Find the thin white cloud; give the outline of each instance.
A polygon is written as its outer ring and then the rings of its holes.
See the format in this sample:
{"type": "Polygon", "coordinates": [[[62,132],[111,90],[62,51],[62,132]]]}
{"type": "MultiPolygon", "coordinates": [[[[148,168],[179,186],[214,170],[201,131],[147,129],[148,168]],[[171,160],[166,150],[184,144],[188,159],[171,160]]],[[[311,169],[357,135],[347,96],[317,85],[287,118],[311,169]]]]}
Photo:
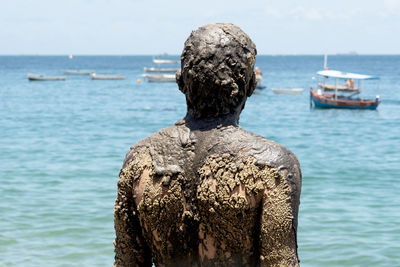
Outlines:
{"type": "Polygon", "coordinates": [[[398,15],[400,11],[400,0],[384,0],[383,3],[383,10],[380,10],[377,14],[381,17],[387,17],[393,15],[399,16],[398,15]]]}
{"type": "Polygon", "coordinates": [[[302,20],[308,20],[317,21],[326,18],[326,13],[324,10],[315,8],[306,8],[301,6],[297,6],[289,11],[289,14],[295,18],[295,19],[302,20]]]}
{"type": "Polygon", "coordinates": [[[239,26],[254,38],[261,54],[273,51],[277,53],[314,53],[323,49],[320,42],[313,43],[303,36],[317,36],[327,32],[351,32],[351,37],[354,42],[344,42],[341,38],[333,37],[326,42],[326,47],[343,51],[355,49],[359,52],[378,53],[399,53],[397,32],[400,27],[400,0],[377,0],[373,1],[357,0],[347,0],[325,1],[308,0],[304,1],[288,0],[273,1],[259,0],[252,1],[250,5],[244,5],[242,0],[202,0],[201,3],[182,0],[161,1],[157,0],[71,0],[65,1],[43,0],[0,0],[0,26],[0,41],[0,53],[53,53],[73,50],[72,53],[114,53],[119,47],[121,53],[147,54],[161,50],[170,53],[176,53],[181,50],[184,41],[191,31],[204,24],[216,22],[232,22],[239,26]],[[385,40],[384,45],[377,46],[377,35],[380,40],[385,40]],[[293,47],[293,40],[305,40],[293,47]]]}
{"type": "Polygon", "coordinates": [[[395,10],[400,9],[400,0],[384,0],[384,5],[387,9],[391,10],[395,10]]]}
{"type": "Polygon", "coordinates": [[[264,12],[267,16],[271,18],[271,17],[277,19],[279,19],[283,17],[283,15],[281,11],[279,9],[271,7],[266,7],[265,9],[264,7],[264,12]]]}
{"type": "Polygon", "coordinates": [[[360,9],[356,8],[344,10],[338,11],[340,10],[325,8],[308,7],[302,6],[294,6],[296,7],[286,9],[282,8],[281,9],[268,7],[269,8],[264,8],[264,14],[270,18],[277,19],[293,20],[302,21],[312,21],[335,20],[349,20],[361,15],[360,9]]]}

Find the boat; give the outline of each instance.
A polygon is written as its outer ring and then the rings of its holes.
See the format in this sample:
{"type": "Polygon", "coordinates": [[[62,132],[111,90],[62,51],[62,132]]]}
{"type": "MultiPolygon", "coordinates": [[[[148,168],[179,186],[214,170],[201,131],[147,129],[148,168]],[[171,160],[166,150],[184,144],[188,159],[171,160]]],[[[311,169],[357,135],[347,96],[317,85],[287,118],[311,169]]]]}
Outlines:
{"type": "Polygon", "coordinates": [[[149,81],[147,82],[176,82],[176,75],[174,74],[146,74],[142,75],[149,81]]]}
{"type": "Polygon", "coordinates": [[[266,86],[262,84],[262,71],[257,67],[255,68],[256,82],[256,89],[262,89],[266,88],[266,86]]]}
{"type": "Polygon", "coordinates": [[[272,91],[276,94],[302,94],[304,90],[303,88],[272,88],[272,91]]]}
{"type": "Polygon", "coordinates": [[[66,77],[64,76],[46,76],[37,74],[27,73],[27,78],[28,76],[29,81],[62,81],[66,80],[66,77]]]}
{"type": "Polygon", "coordinates": [[[179,60],[175,60],[161,59],[154,59],[152,60],[154,64],[175,64],[179,63],[179,60]]]}
{"type": "Polygon", "coordinates": [[[111,75],[101,74],[91,73],[90,75],[93,81],[94,80],[120,80],[125,79],[125,76],[117,75],[111,75]]]}
{"type": "Polygon", "coordinates": [[[180,69],[178,68],[164,68],[148,67],[144,67],[144,71],[147,72],[156,73],[154,72],[159,73],[175,73],[180,69]]]}
{"type": "Polygon", "coordinates": [[[266,86],[262,84],[262,75],[260,75],[256,74],[256,89],[265,89],[266,87],[266,86]]]}
{"type": "Polygon", "coordinates": [[[66,69],[68,70],[64,70],[64,74],[73,75],[91,75],[89,74],[96,72],[93,70],[76,70],[66,69]]]}
{"type": "Polygon", "coordinates": [[[180,69],[178,68],[179,60],[161,59],[152,59],[153,63],[158,65],[158,67],[145,67],[143,71],[148,72],[142,75],[142,76],[146,78],[148,82],[176,82],[176,72],[180,69]],[[170,67],[160,67],[161,64],[175,64],[170,67]]]}
{"type": "MultiPolygon", "coordinates": [[[[375,76],[344,72],[336,70],[331,70],[325,67],[324,70],[317,72],[318,77],[323,80],[318,82],[315,90],[312,86],[310,89],[310,105],[313,105],[318,108],[335,108],[358,109],[376,109],[381,102],[379,95],[376,95],[375,99],[364,99],[364,81],[373,80],[379,80],[379,77],[375,76]],[[335,80],[334,84],[329,84],[328,81],[331,78],[335,80]],[[343,80],[347,81],[345,85],[339,85],[343,80]],[[357,81],[357,88],[354,84],[354,81],[357,81]]],[[[378,85],[378,91],[379,89],[379,83],[378,85]]]]}

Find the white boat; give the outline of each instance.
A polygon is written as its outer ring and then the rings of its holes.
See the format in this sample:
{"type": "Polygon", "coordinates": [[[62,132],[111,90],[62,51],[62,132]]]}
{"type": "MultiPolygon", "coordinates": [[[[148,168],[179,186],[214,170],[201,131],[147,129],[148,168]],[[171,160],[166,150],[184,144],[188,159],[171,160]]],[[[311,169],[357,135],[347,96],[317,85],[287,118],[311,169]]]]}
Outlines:
{"type": "Polygon", "coordinates": [[[125,79],[125,76],[117,75],[109,75],[101,74],[91,73],[90,75],[93,80],[120,80],[125,79]]]}
{"type": "Polygon", "coordinates": [[[302,94],[304,90],[303,88],[272,88],[272,91],[276,94],[302,94]]]}
{"type": "Polygon", "coordinates": [[[62,81],[66,79],[66,77],[64,76],[43,76],[43,75],[27,73],[27,76],[30,81],[62,81]]]}
{"type": "Polygon", "coordinates": [[[96,72],[93,70],[76,70],[66,69],[68,70],[64,70],[64,74],[75,75],[91,75],[89,74],[96,72]]]}
{"type": "Polygon", "coordinates": [[[261,89],[259,90],[266,88],[266,86],[262,84],[262,75],[260,74],[256,74],[256,79],[257,83],[256,85],[256,89],[261,89]]]}
{"type": "Polygon", "coordinates": [[[179,63],[179,60],[175,60],[159,59],[153,59],[153,63],[156,64],[175,64],[179,63]]]}
{"type": "Polygon", "coordinates": [[[158,65],[158,67],[145,67],[144,70],[146,73],[141,76],[146,77],[148,82],[176,82],[176,73],[179,69],[178,65],[180,61],[179,60],[161,59],[152,59],[153,63],[158,65]],[[160,64],[175,64],[169,67],[160,67],[160,64]]]}
{"type": "Polygon", "coordinates": [[[255,67],[256,81],[256,89],[260,89],[261,90],[265,88],[266,88],[266,86],[262,84],[262,79],[263,81],[262,74],[262,70],[257,67],[255,67]]]}
{"type": "Polygon", "coordinates": [[[147,72],[151,72],[155,73],[153,72],[166,73],[175,73],[180,69],[178,68],[163,68],[149,67],[151,68],[147,67],[144,67],[144,71],[147,72]]]}
{"type": "Polygon", "coordinates": [[[176,82],[176,75],[174,74],[145,74],[143,75],[146,79],[147,77],[148,82],[176,82]]]}

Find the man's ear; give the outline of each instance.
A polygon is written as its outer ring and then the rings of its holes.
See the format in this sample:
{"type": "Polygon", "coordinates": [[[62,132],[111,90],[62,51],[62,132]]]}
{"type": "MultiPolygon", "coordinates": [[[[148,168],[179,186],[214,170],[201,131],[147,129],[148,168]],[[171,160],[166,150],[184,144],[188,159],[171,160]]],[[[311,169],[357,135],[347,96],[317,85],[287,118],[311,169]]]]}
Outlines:
{"type": "Polygon", "coordinates": [[[184,84],[182,75],[180,70],[179,69],[176,73],[176,81],[178,85],[180,91],[184,94],[186,93],[185,87],[184,84]]]}
{"type": "Polygon", "coordinates": [[[256,87],[257,83],[256,75],[255,72],[252,72],[252,75],[249,83],[249,87],[247,91],[247,97],[250,97],[254,91],[256,87]]]}

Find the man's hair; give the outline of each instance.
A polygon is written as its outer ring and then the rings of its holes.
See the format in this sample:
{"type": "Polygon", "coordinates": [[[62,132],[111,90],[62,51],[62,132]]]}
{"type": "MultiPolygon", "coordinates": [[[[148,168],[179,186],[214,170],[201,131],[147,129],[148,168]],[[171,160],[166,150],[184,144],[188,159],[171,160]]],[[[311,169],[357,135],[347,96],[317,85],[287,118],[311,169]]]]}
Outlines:
{"type": "Polygon", "coordinates": [[[256,79],[253,71],[256,53],[256,46],[246,34],[238,27],[230,23],[228,24],[211,24],[203,26],[192,32],[185,44],[181,57],[181,72],[177,72],[177,81],[180,89],[185,95],[189,114],[196,118],[218,117],[230,114],[234,114],[239,109],[239,113],[244,106],[245,99],[251,95],[256,83],[256,79]]]}

